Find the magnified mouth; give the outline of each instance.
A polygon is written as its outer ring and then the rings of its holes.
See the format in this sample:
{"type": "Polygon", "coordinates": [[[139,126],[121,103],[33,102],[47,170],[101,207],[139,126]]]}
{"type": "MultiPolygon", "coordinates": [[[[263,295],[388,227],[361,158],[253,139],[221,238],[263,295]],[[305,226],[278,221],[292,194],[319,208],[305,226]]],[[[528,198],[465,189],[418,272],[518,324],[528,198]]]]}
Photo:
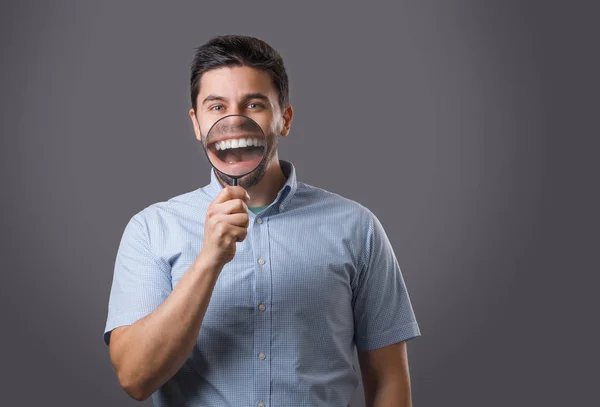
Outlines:
{"type": "Polygon", "coordinates": [[[209,151],[217,157],[221,161],[228,164],[233,164],[248,161],[254,161],[257,157],[261,157],[265,147],[263,139],[257,137],[237,135],[210,142],[208,146],[209,151]]]}

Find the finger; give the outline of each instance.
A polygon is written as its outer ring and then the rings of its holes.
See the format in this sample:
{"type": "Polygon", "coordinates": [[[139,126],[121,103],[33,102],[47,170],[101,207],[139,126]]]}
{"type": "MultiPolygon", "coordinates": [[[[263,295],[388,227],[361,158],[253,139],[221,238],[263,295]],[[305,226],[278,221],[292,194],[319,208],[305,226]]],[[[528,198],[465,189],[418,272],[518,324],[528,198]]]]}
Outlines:
{"type": "MultiPolygon", "coordinates": [[[[226,222],[222,222],[214,225],[213,229],[213,233],[215,234],[216,241],[223,242],[227,245],[233,241],[242,241],[246,237],[248,230],[247,226],[240,226],[232,224],[226,222]]],[[[240,219],[234,222],[244,223],[240,219]]],[[[222,215],[225,216],[233,216],[231,215],[222,215]]]]}
{"type": "Polygon", "coordinates": [[[227,233],[226,229],[231,226],[236,226],[243,227],[247,228],[249,224],[249,217],[247,213],[237,213],[233,214],[218,214],[208,220],[207,226],[212,230],[219,230],[221,234],[227,233]]]}
{"type": "Polygon", "coordinates": [[[237,242],[241,242],[242,241],[246,238],[248,231],[247,227],[232,226],[232,236],[235,236],[237,242]]]}
{"type": "Polygon", "coordinates": [[[222,203],[232,199],[240,199],[246,202],[249,201],[249,196],[244,188],[240,186],[225,186],[219,193],[215,198],[213,202],[216,203],[222,203]]]}
{"type": "Polygon", "coordinates": [[[233,226],[237,226],[247,228],[249,224],[249,217],[247,213],[236,213],[232,214],[227,214],[221,215],[224,222],[233,226]]]}
{"type": "Polygon", "coordinates": [[[239,199],[234,199],[218,204],[214,205],[214,209],[216,213],[230,214],[235,213],[248,213],[248,208],[246,204],[243,200],[239,199]]]}

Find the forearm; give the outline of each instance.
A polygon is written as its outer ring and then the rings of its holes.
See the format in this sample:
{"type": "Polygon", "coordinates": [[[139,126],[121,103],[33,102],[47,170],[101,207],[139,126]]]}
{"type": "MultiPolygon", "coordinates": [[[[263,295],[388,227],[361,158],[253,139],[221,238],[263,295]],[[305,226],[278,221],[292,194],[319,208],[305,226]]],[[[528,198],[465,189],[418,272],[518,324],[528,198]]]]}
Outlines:
{"type": "Polygon", "coordinates": [[[199,258],[184,274],[165,301],[150,314],[128,327],[119,338],[118,344],[111,348],[111,356],[120,382],[126,392],[136,399],[146,399],[178,371],[192,352],[220,270],[216,267],[204,263],[199,258]]]}
{"type": "Polygon", "coordinates": [[[381,383],[373,390],[369,400],[366,402],[367,407],[412,407],[411,399],[410,386],[406,380],[388,380],[381,383]]]}

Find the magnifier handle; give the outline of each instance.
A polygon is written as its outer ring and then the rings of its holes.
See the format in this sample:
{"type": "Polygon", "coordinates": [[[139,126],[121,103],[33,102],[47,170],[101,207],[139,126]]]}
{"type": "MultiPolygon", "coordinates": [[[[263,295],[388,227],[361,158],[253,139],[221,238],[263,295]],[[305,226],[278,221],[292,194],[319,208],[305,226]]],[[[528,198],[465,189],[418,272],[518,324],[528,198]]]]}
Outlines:
{"type": "Polygon", "coordinates": [[[236,186],[238,185],[238,181],[237,178],[233,178],[232,182],[232,186],[236,186]]]}

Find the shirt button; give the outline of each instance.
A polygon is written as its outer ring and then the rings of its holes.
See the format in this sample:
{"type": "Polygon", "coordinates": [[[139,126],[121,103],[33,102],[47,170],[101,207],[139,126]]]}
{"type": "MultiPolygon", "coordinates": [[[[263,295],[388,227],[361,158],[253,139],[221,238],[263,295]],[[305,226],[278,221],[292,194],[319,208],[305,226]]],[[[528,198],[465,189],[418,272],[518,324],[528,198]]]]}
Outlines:
{"type": "Polygon", "coordinates": [[[265,354],[261,352],[262,353],[258,353],[260,354],[258,355],[261,360],[263,360],[267,357],[266,356],[265,354]]]}
{"type": "Polygon", "coordinates": [[[258,217],[256,220],[256,221],[258,224],[262,224],[263,223],[262,218],[258,217]]]}
{"type": "Polygon", "coordinates": [[[258,307],[259,310],[264,312],[266,308],[264,304],[260,304],[258,307]]]}
{"type": "Polygon", "coordinates": [[[262,402],[260,402],[256,405],[259,407],[263,407],[266,405],[262,402]]]}
{"type": "Polygon", "coordinates": [[[284,210],[285,206],[282,204],[279,205],[279,210],[282,211],[284,210]]]}
{"type": "Polygon", "coordinates": [[[259,264],[263,265],[265,264],[265,260],[263,258],[259,258],[258,261],[259,264]]]}

